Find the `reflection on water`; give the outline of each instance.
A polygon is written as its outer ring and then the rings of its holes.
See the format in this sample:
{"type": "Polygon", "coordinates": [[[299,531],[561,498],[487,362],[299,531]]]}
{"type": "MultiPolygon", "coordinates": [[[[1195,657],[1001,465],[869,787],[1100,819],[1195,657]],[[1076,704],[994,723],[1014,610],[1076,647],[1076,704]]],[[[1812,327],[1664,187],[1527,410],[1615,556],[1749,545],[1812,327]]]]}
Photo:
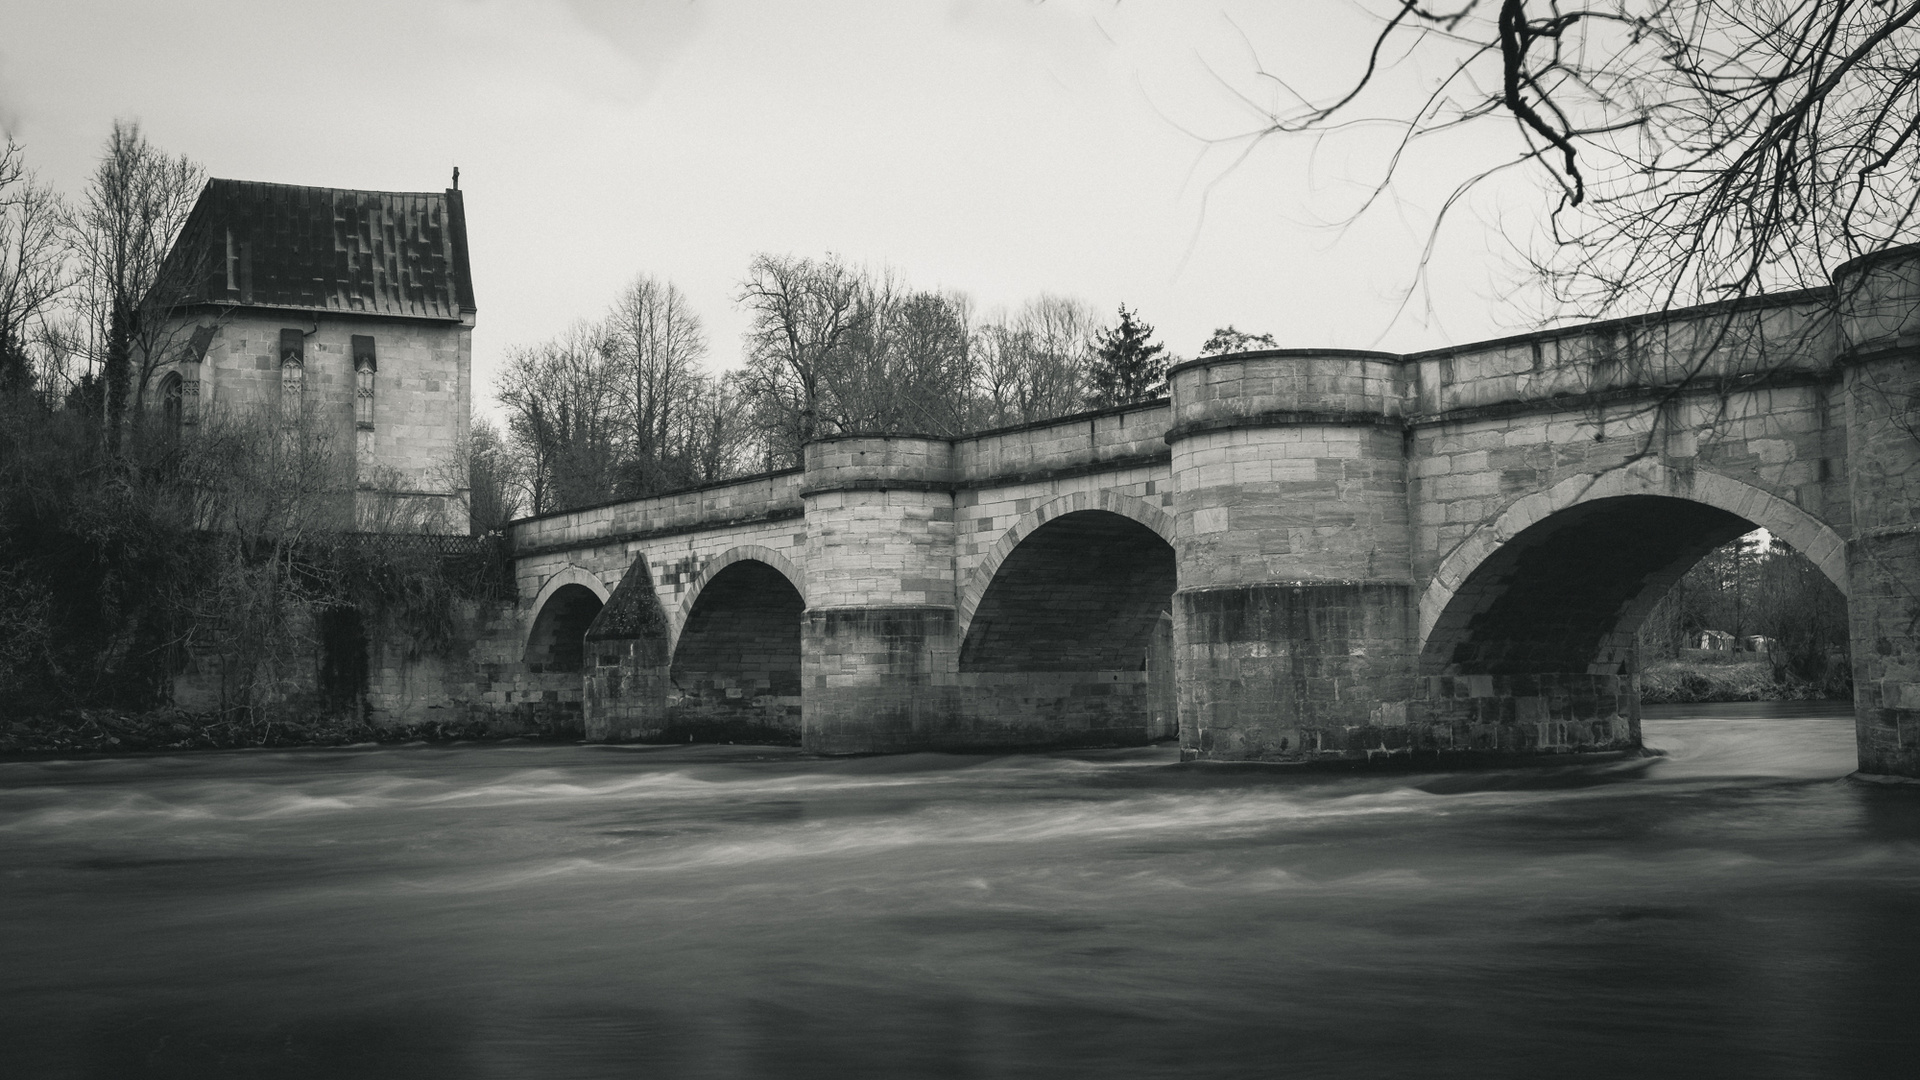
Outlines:
{"type": "Polygon", "coordinates": [[[1833,707],[1697,706],[1648,718],[1645,739],[1664,756],[1557,767],[1458,773],[1318,773],[1176,765],[1174,750],[822,760],[756,748],[420,747],[0,763],[0,1075],[60,1077],[1145,1076],[1855,1076],[1920,1049],[1914,974],[1920,971],[1920,791],[1853,784],[1852,719],[1833,707]]]}

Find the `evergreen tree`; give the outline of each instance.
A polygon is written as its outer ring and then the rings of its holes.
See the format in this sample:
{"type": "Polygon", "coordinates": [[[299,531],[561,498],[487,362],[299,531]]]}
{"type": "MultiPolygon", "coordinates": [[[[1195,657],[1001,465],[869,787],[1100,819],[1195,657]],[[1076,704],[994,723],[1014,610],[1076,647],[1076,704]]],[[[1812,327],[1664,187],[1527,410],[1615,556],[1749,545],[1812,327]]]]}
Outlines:
{"type": "Polygon", "coordinates": [[[1140,320],[1122,304],[1119,309],[1119,325],[1101,333],[1096,340],[1095,354],[1089,372],[1093,392],[1091,403],[1098,408],[1148,400],[1160,393],[1164,387],[1167,366],[1163,345],[1150,342],[1155,328],[1140,320]]]}

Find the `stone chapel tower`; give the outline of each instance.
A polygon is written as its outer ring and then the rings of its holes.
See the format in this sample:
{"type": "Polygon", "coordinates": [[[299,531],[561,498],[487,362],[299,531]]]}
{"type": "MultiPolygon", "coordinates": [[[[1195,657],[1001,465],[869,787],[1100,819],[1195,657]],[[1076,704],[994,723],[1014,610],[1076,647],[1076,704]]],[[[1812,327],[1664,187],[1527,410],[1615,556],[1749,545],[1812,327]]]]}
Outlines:
{"type": "Polygon", "coordinates": [[[467,481],[461,464],[468,441],[471,392],[471,333],[476,319],[462,194],[456,187],[437,193],[365,191],[216,179],[208,181],[159,276],[165,332],[149,336],[164,353],[155,368],[148,400],[183,428],[218,418],[300,417],[328,448],[343,499],[343,527],[356,530],[466,534],[467,481]]]}

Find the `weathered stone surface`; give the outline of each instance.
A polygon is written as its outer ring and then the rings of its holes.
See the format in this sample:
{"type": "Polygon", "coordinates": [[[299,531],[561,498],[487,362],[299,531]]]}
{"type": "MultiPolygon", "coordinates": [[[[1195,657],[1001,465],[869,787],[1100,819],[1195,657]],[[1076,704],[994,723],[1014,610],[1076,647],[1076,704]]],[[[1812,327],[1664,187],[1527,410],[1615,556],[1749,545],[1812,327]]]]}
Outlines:
{"type": "MultiPolygon", "coordinates": [[[[1863,769],[1919,774],[1920,453],[1920,254],[1908,249],[1846,268],[1833,288],[1403,356],[1303,349],[1207,358],[1173,372],[1170,400],[954,439],[904,436],[838,438],[809,447],[807,468],[516,524],[523,642],[535,639],[542,610],[568,582],[608,590],[642,556],[652,569],[682,709],[799,720],[804,745],[825,752],[1138,742],[1172,733],[1171,711],[1192,757],[1365,761],[1411,753],[1520,755],[1630,749],[1639,743],[1632,632],[1652,600],[1704,551],[1756,525],[1797,548],[1852,595],[1863,769]],[[778,693],[774,659],[773,640],[799,641],[799,694],[778,693]],[[702,590],[744,561],[764,588],[702,590]],[[793,589],[775,604],[772,573],[793,589]]],[[[489,693],[506,705],[554,692],[536,649],[490,667],[489,693]]]]}
{"type": "Polygon", "coordinates": [[[952,745],[938,736],[953,715],[953,683],[938,677],[949,673],[954,643],[953,609],[946,607],[875,606],[807,611],[802,637],[803,745],[822,753],[855,753],[897,751],[952,745]]]}
{"type": "Polygon", "coordinates": [[[587,738],[602,741],[645,738],[661,734],[666,729],[668,625],[654,589],[646,558],[636,558],[592,621],[583,637],[583,726],[587,738]]]}
{"type": "Polygon", "coordinates": [[[756,560],[741,560],[709,579],[688,619],[672,658],[668,740],[690,737],[700,741],[799,741],[801,737],[801,634],[804,603],[799,593],[778,570],[756,560]]]}
{"type": "Polygon", "coordinates": [[[1409,588],[1401,583],[1266,583],[1180,592],[1176,649],[1183,757],[1288,760],[1364,755],[1382,743],[1402,749],[1407,738],[1400,712],[1381,712],[1381,704],[1406,702],[1412,691],[1409,661],[1409,588]]]}
{"type": "MultiPolygon", "coordinates": [[[[445,468],[468,444],[472,325],[454,321],[368,317],[237,307],[195,316],[159,336],[175,346],[173,361],[157,366],[153,384],[177,376],[186,390],[182,421],[191,424],[303,412],[314,429],[334,446],[354,450],[336,457],[344,507],[339,526],[360,531],[465,535],[469,529],[462,489],[445,468]],[[354,337],[369,338],[379,359],[367,429],[356,424],[354,337]],[[279,351],[280,333],[290,330],[301,335],[299,378],[283,380],[279,351]],[[198,327],[204,349],[178,349],[198,327]]],[[[151,405],[164,406],[157,391],[151,405]]]]}
{"type": "Polygon", "coordinates": [[[1853,531],[1846,547],[1857,731],[1861,770],[1866,773],[1920,776],[1920,489],[1920,259],[1908,257],[1859,260],[1836,273],[1848,363],[1843,384],[1853,531]]]}

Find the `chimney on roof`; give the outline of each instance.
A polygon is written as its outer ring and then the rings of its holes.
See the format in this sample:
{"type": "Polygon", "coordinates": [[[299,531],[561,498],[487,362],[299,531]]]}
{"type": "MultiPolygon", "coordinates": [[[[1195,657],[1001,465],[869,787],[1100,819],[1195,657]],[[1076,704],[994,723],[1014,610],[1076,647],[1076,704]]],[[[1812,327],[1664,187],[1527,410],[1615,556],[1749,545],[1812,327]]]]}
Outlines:
{"type": "Polygon", "coordinates": [[[455,191],[459,189],[459,168],[454,165],[452,173],[452,187],[455,191]]]}

